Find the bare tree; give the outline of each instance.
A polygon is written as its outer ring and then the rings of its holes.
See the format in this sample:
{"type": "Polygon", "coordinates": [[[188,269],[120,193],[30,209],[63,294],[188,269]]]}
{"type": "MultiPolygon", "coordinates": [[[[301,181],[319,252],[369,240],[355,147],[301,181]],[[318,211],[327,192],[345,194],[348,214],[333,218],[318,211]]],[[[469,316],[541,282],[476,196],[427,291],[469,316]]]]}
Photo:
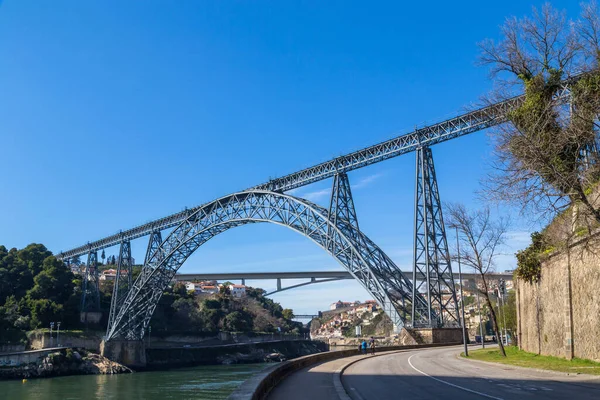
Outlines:
{"type": "MultiPolygon", "coordinates": [[[[490,312],[493,328],[497,338],[501,337],[496,315],[489,293],[491,289],[488,274],[494,270],[495,260],[499,254],[499,248],[504,244],[507,231],[509,225],[508,220],[502,218],[495,220],[491,219],[490,208],[485,208],[469,212],[463,204],[449,204],[445,213],[448,218],[448,226],[457,229],[460,243],[460,258],[464,265],[473,268],[480,277],[480,284],[477,289],[483,297],[490,312]]],[[[498,340],[502,356],[506,356],[502,341],[498,340]]]]}
{"type": "Polygon", "coordinates": [[[533,215],[547,219],[575,204],[590,218],[584,218],[590,226],[600,224],[600,206],[596,186],[600,177],[600,164],[596,144],[600,106],[600,73],[598,68],[600,57],[600,19],[596,2],[582,5],[582,15],[578,21],[568,21],[564,12],[559,12],[547,4],[540,11],[534,8],[532,17],[507,19],[502,28],[503,39],[497,43],[489,39],[481,43],[480,63],[490,68],[491,75],[498,85],[492,99],[497,100],[514,93],[514,84],[526,93],[524,102],[506,116],[510,123],[500,125],[494,133],[495,151],[494,171],[486,182],[488,198],[516,203],[525,211],[534,211],[533,215]],[[568,104],[556,100],[556,96],[563,90],[565,80],[570,80],[570,98],[568,104]]]}

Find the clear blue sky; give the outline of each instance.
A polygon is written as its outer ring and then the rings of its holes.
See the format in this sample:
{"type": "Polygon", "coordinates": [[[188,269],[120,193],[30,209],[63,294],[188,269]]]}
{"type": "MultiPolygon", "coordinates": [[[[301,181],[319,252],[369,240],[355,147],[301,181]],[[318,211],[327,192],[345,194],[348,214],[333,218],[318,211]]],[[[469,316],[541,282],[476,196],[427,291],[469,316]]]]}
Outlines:
{"type": "MultiPolygon", "coordinates": [[[[39,241],[56,252],[210,200],[400,134],[426,122],[436,122],[462,110],[492,87],[485,69],[475,66],[478,40],[498,37],[500,25],[507,16],[529,14],[532,5],[541,5],[542,1],[377,2],[323,1],[52,1],[4,0],[0,6],[0,244],[15,248],[39,241]]],[[[351,173],[361,228],[403,268],[410,268],[414,186],[414,154],[351,173]]],[[[341,268],[313,243],[282,227],[253,225],[232,230],[210,242],[189,259],[181,271],[301,270],[341,268]]],[[[474,195],[487,166],[490,147],[483,132],[433,148],[442,199],[477,206],[474,195]]],[[[357,284],[346,282],[311,287],[275,296],[284,306],[311,313],[340,298],[350,300],[369,297],[357,284]]],[[[299,190],[296,194],[326,204],[329,180],[299,190]]],[[[556,1],[552,3],[577,16],[577,1],[556,1]]],[[[513,246],[524,246],[527,232],[515,229],[513,246]]],[[[134,255],[141,260],[146,242],[134,242],[134,255]]]]}

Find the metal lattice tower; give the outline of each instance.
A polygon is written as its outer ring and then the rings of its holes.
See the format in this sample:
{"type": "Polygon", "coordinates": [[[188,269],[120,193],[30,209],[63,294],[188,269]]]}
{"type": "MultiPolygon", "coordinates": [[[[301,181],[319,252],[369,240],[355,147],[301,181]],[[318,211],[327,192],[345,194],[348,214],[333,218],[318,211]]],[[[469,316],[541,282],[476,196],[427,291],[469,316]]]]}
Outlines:
{"type": "Polygon", "coordinates": [[[330,218],[334,226],[339,227],[347,236],[353,240],[359,240],[359,227],[349,181],[348,177],[346,173],[342,173],[334,175],[329,211],[330,218]]]}
{"type": "Polygon", "coordinates": [[[428,299],[425,304],[413,300],[412,309],[412,319],[414,327],[429,327],[456,326],[459,322],[457,300],[441,206],[431,149],[427,147],[420,147],[416,153],[415,223],[414,259],[413,268],[413,299],[422,294],[428,299]],[[419,272],[427,278],[419,283],[416,277],[419,272]],[[443,275],[447,275],[451,278],[446,280],[443,275]]]}
{"type": "MultiPolygon", "coordinates": [[[[360,231],[350,184],[348,177],[346,173],[339,173],[334,176],[329,212],[330,218],[334,226],[340,229],[345,235],[356,243],[360,247],[375,245],[360,231]]],[[[386,286],[386,292],[391,300],[395,309],[399,312],[403,321],[405,322],[410,311],[406,304],[412,302],[412,285],[390,259],[382,251],[379,255],[386,258],[386,260],[380,260],[373,253],[374,261],[374,272],[378,279],[389,283],[386,286]],[[392,269],[387,266],[394,266],[392,269]]],[[[417,296],[417,302],[424,304],[425,299],[421,296],[417,296]]]]}
{"type": "Polygon", "coordinates": [[[93,312],[100,311],[99,279],[97,255],[97,251],[88,252],[87,263],[84,276],[81,300],[81,312],[93,312]]]}
{"type": "Polygon", "coordinates": [[[124,301],[132,285],[132,280],[133,268],[131,254],[131,246],[129,241],[122,241],[120,245],[119,257],[118,257],[116,277],[114,283],[109,319],[109,327],[116,317],[116,313],[124,301]]]}
{"type": "Polygon", "coordinates": [[[162,242],[162,238],[161,231],[159,230],[154,230],[150,235],[149,241],[145,258],[144,263],[144,265],[147,265],[156,251],[160,246],[162,242]]]}

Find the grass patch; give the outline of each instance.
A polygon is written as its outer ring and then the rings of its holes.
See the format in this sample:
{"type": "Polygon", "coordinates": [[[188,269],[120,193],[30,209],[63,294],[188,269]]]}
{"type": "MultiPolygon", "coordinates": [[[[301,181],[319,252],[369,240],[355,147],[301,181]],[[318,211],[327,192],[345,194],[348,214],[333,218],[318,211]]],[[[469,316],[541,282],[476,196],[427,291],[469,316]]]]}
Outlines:
{"type": "MultiPolygon", "coordinates": [[[[580,359],[567,360],[563,358],[539,355],[523,351],[514,345],[505,347],[507,357],[502,357],[498,348],[488,349],[469,350],[469,358],[477,360],[493,362],[510,365],[556,371],[568,373],[583,373],[587,374],[600,375],[600,363],[588,360],[580,359]]],[[[464,358],[464,352],[460,354],[464,358]]]]}

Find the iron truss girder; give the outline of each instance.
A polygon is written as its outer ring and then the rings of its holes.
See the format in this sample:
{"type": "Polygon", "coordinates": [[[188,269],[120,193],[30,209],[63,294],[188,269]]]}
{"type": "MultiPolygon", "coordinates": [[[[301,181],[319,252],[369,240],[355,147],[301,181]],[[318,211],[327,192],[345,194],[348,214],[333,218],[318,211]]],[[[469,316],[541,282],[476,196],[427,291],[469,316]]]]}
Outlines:
{"type": "Polygon", "coordinates": [[[418,302],[413,302],[412,313],[413,326],[424,326],[431,327],[454,326],[459,324],[456,293],[442,212],[441,204],[431,150],[427,147],[420,147],[416,153],[415,223],[414,257],[413,266],[413,296],[420,298],[423,294],[427,300],[425,304],[418,302]],[[417,281],[416,277],[420,274],[426,277],[423,281],[417,281]]]}
{"type": "MultiPolygon", "coordinates": [[[[507,113],[521,105],[525,98],[521,95],[458,116],[432,125],[417,129],[413,132],[395,137],[391,139],[317,165],[256,186],[248,190],[263,190],[284,192],[332,177],[338,173],[351,171],[414,151],[421,146],[429,146],[485,129],[506,122],[507,113]]],[[[58,253],[57,258],[64,259],[86,254],[90,251],[95,251],[117,245],[123,240],[131,240],[148,235],[157,230],[169,229],[177,226],[199,210],[212,202],[173,214],[67,251],[58,253]]],[[[576,76],[568,80],[564,81],[561,89],[556,95],[556,102],[565,103],[569,97],[569,89],[572,82],[578,80],[581,76],[576,76]]]]}
{"type": "Polygon", "coordinates": [[[100,311],[99,278],[97,251],[92,251],[88,253],[86,268],[83,277],[81,304],[81,312],[95,312],[100,311]]]}
{"type": "MultiPolygon", "coordinates": [[[[268,222],[288,227],[309,238],[337,259],[340,264],[350,272],[373,297],[390,317],[395,326],[402,327],[404,322],[389,294],[398,288],[393,285],[394,280],[402,280],[401,272],[385,254],[371,241],[360,232],[361,240],[365,245],[359,246],[338,228],[332,225],[327,210],[301,199],[280,193],[265,191],[248,191],[234,194],[218,199],[197,210],[171,232],[154,253],[137,278],[123,303],[116,312],[116,316],[108,328],[106,339],[110,340],[117,337],[135,340],[143,337],[159,298],[172,280],[176,272],[187,258],[203,244],[215,236],[229,229],[249,223],[268,222]]],[[[408,287],[399,286],[399,295],[411,293],[410,281],[403,281],[408,287]]]]}
{"type": "Polygon", "coordinates": [[[116,317],[116,311],[120,309],[132,285],[133,266],[131,256],[131,246],[129,241],[122,241],[120,245],[119,254],[117,265],[116,277],[114,283],[113,292],[111,300],[111,306],[109,316],[109,326],[111,325],[116,317]]]}

